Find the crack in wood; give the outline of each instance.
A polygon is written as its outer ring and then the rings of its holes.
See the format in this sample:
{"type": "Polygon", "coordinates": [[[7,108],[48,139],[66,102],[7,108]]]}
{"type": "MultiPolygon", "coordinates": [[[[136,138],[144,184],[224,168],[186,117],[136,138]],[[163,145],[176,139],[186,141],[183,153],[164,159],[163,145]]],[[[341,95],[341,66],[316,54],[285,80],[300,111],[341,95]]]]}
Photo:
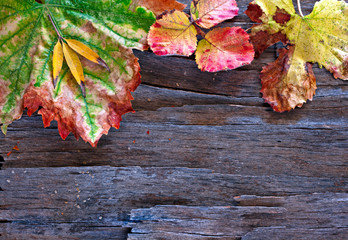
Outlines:
{"type": "Polygon", "coordinates": [[[4,158],[0,155],[0,170],[2,170],[3,163],[5,162],[4,158]]]}

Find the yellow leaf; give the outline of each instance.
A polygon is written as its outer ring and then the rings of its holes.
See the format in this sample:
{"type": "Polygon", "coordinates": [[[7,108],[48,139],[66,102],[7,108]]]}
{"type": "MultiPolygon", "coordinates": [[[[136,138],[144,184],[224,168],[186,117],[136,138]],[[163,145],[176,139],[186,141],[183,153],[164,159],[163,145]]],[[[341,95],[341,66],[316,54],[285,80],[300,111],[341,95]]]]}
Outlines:
{"type": "Polygon", "coordinates": [[[100,58],[98,54],[91,49],[89,47],[77,40],[71,39],[64,39],[73,50],[87,59],[95,63],[99,64],[104,67],[109,71],[111,71],[110,70],[107,64],[100,58]]]}
{"type": "Polygon", "coordinates": [[[62,46],[59,40],[58,41],[54,48],[53,55],[53,75],[54,87],[56,84],[56,82],[62,68],[63,62],[63,51],[62,46]]]}
{"type": "Polygon", "coordinates": [[[74,77],[79,85],[81,85],[82,84],[80,83],[85,81],[83,73],[83,69],[80,61],[78,56],[67,44],[63,42],[63,48],[64,56],[71,72],[74,77]]]}

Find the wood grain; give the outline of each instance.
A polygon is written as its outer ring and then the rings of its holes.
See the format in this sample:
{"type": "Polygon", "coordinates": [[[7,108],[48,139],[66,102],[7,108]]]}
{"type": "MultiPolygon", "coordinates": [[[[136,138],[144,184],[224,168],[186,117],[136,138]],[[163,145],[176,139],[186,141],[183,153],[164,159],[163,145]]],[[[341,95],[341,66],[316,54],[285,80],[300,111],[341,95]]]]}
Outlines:
{"type": "MultiPolygon", "coordinates": [[[[177,168],[107,167],[72,167],[70,168],[48,168],[6,169],[0,178],[4,188],[0,204],[2,208],[0,219],[7,221],[2,224],[4,236],[19,237],[26,231],[36,229],[28,232],[34,236],[46,235],[56,237],[67,237],[66,232],[58,233],[56,227],[67,229],[67,223],[71,223],[70,227],[81,229],[76,232],[69,232],[70,237],[79,237],[84,226],[89,231],[98,232],[104,227],[109,227],[105,231],[109,234],[124,234],[129,228],[137,239],[137,234],[166,232],[179,234],[190,232],[194,235],[220,236],[238,238],[260,228],[267,227],[286,228],[290,231],[311,229],[326,230],[333,236],[339,230],[348,230],[347,178],[339,183],[330,178],[287,176],[263,176],[223,174],[204,169],[177,168]],[[176,206],[158,206],[160,205],[178,205],[176,206]],[[58,180],[56,176],[64,176],[58,180]]],[[[152,239],[151,235],[143,239],[152,239]]]]}
{"type": "MultiPolygon", "coordinates": [[[[137,113],[124,115],[120,130],[111,130],[108,136],[103,137],[95,149],[71,136],[65,141],[60,139],[56,123],[47,129],[43,128],[41,116],[23,117],[9,126],[7,136],[0,139],[0,239],[221,239],[344,239],[348,237],[348,83],[333,78],[331,74],[315,65],[314,69],[317,79],[318,89],[313,101],[289,113],[277,114],[261,99],[259,74],[263,66],[275,59],[280,45],[275,45],[267,50],[250,65],[231,71],[215,73],[201,73],[192,58],[176,57],[159,57],[150,52],[134,51],[141,64],[142,85],[135,91],[133,105],[137,113]],[[20,151],[11,150],[17,144],[20,151]]],[[[238,1],[241,15],[221,26],[242,26],[245,30],[253,25],[244,13],[249,1],[238,1]]],[[[309,13],[315,1],[302,1],[304,13],[309,13]]],[[[187,4],[191,1],[180,1],[187,4]]]]}

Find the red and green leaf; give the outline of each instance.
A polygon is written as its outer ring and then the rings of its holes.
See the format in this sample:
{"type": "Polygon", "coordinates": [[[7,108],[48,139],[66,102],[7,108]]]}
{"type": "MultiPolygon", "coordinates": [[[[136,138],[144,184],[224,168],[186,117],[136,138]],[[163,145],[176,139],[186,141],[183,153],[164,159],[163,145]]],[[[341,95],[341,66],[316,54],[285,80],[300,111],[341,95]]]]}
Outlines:
{"type": "Polygon", "coordinates": [[[217,28],[211,31],[206,35],[204,39],[199,42],[196,54],[196,61],[200,70],[204,71],[213,72],[232,69],[251,63],[254,58],[254,52],[252,44],[249,41],[249,36],[242,28],[238,27],[228,27],[224,28],[217,28]]]}
{"type": "Polygon", "coordinates": [[[39,113],[43,116],[44,126],[49,126],[52,120],[57,120],[61,136],[65,139],[70,132],[81,137],[95,146],[102,135],[107,133],[110,127],[119,127],[122,114],[132,111],[131,102],[132,98],[131,93],[140,83],[139,65],[130,48],[147,49],[146,35],[149,29],[155,20],[154,15],[142,7],[137,7],[129,11],[131,1],[121,1],[102,0],[96,1],[82,0],[78,1],[68,0],[50,0],[41,5],[33,0],[24,1],[20,0],[9,0],[0,4],[0,121],[4,132],[12,121],[21,117],[24,107],[28,108],[29,115],[41,107],[39,113]],[[53,21],[59,28],[60,33],[67,39],[75,39],[97,52],[100,56],[110,67],[111,73],[101,66],[82,58],[81,59],[84,70],[86,93],[85,97],[65,63],[57,79],[57,85],[54,89],[52,56],[58,37],[52,24],[48,17],[49,13],[52,17],[53,21]]]}

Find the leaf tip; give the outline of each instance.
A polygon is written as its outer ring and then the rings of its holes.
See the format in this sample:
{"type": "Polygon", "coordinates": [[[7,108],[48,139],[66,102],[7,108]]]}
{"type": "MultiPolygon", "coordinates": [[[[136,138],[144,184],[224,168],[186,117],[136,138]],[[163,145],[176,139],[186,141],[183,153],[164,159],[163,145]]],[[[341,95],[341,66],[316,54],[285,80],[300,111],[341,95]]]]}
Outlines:
{"type": "Polygon", "coordinates": [[[8,124],[4,124],[1,126],[1,130],[4,135],[6,135],[7,134],[8,124]]]}
{"type": "Polygon", "coordinates": [[[111,71],[109,67],[105,61],[99,57],[97,60],[99,65],[100,65],[107,69],[110,74],[111,71]]]}
{"type": "Polygon", "coordinates": [[[86,98],[86,88],[84,82],[82,82],[81,81],[80,86],[82,93],[83,97],[86,98]]]}
{"type": "Polygon", "coordinates": [[[54,89],[55,89],[57,84],[58,76],[57,77],[53,79],[53,81],[54,89]]]}

